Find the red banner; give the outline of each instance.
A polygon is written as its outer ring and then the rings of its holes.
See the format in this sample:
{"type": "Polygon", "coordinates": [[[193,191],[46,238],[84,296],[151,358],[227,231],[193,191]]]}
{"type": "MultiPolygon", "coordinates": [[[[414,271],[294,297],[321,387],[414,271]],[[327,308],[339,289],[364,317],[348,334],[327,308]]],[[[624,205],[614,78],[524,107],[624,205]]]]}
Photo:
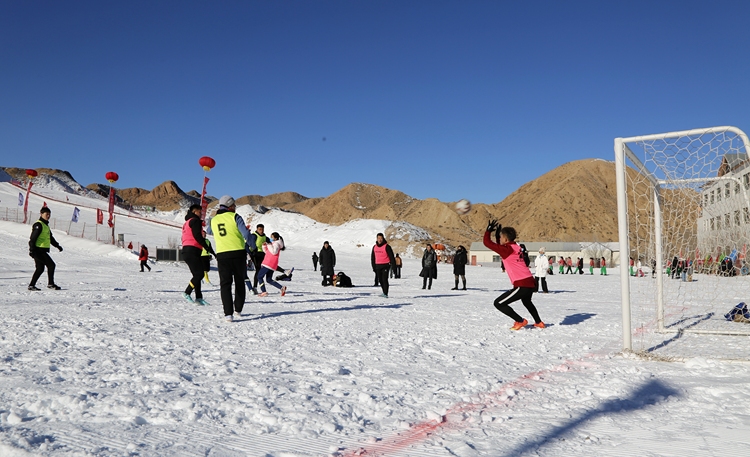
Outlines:
{"type": "Polygon", "coordinates": [[[112,187],[110,187],[109,201],[109,205],[108,209],[109,213],[109,218],[108,223],[109,227],[114,227],[113,219],[113,215],[115,200],[115,189],[112,187]]]}
{"type": "Polygon", "coordinates": [[[25,224],[27,221],[27,212],[29,196],[31,187],[32,187],[33,183],[30,179],[29,181],[26,196],[26,198],[24,204],[24,218],[23,223],[25,224]]]}
{"type": "Polygon", "coordinates": [[[98,224],[103,224],[103,212],[101,209],[97,209],[96,222],[98,224]]]}
{"type": "Polygon", "coordinates": [[[203,189],[202,189],[200,206],[201,204],[201,220],[205,222],[205,217],[206,215],[208,202],[205,199],[206,190],[206,186],[209,180],[208,176],[204,176],[203,189]]]}

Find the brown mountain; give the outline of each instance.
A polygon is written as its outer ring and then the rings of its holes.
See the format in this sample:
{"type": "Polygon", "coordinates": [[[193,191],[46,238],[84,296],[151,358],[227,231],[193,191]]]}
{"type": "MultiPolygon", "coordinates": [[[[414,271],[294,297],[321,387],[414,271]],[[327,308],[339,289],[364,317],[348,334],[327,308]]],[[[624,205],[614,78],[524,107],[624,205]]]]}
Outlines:
{"type": "MultiPolygon", "coordinates": [[[[165,211],[170,211],[179,209],[194,203],[199,203],[200,198],[189,195],[182,191],[178,185],[173,181],[169,180],[162,183],[150,191],[140,188],[126,188],[118,189],[116,194],[122,201],[125,205],[140,206],[150,206],[165,211]]],[[[88,189],[93,190],[102,195],[108,196],[109,186],[102,184],[98,184],[94,183],[87,186],[88,189]]]]}
{"type": "MultiPolygon", "coordinates": [[[[237,199],[237,204],[280,208],[301,213],[320,222],[336,225],[358,218],[365,218],[407,222],[425,230],[428,234],[410,238],[410,242],[421,242],[427,239],[454,247],[460,244],[468,247],[471,242],[481,240],[488,219],[497,218],[503,225],[516,227],[521,241],[614,241],[618,239],[615,167],[614,162],[597,159],[587,159],[567,163],[525,184],[497,204],[475,204],[467,215],[461,216],[454,212],[454,202],[445,203],[435,199],[418,200],[399,191],[369,184],[353,183],[324,198],[309,198],[294,192],[284,192],[266,196],[248,195],[237,199]]],[[[175,210],[199,201],[200,194],[195,191],[184,193],[174,181],[166,181],[150,191],[138,188],[118,189],[117,194],[127,204],[138,206],[154,206],[161,210],[175,210]]],[[[69,173],[60,170],[38,169],[39,173],[54,175],[56,180],[72,187],[79,186],[69,173]]],[[[108,185],[92,184],[87,188],[106,196],[109,189],[108,185]]],[[[12,176],[25,177],[25,169],[5,168],[12,176]]],[[[647,185],[641,182],[638,194],[649,195],[647,185]]],[[[699,207],[684,209],[692,218],[699,207]]],[[[631,204],[631,224],[635,219],[635,210],[631,204]]],[[[646,228],[632,226],[631,231],[642,231],[646,228]]],[[[648,202],[641,202],[641,208],[649,208],[648,202]]],[[[664,197],[668,202],[670,195],[666,192],[664,197]]],[[[636,175],[635,170],[628,170],[632,175],[636,175]]],[[[396,231],[395,225],[390,234],[396,231]]]]}

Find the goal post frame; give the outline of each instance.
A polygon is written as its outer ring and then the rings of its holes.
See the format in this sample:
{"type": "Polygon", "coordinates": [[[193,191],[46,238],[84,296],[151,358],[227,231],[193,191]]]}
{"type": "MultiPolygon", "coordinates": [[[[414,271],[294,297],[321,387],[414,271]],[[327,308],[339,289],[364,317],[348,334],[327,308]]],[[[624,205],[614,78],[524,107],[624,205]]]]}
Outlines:
{"type": "MultiPolygon", "coordinates": [[[[657,294],[656,298],[657,312],[656,320],[658,332],[666,332],[664,325],[664,286],[662,274],[663,268],[662,223],[661,210],[662,201],[660,192],[662,184],[681,182],[706,182],[707,178],[700,178],[664,181],[656,179],[652,174],[630,149],[628,143],[642,142],[675,138],[699,136],[718,131],[734,133],[742,142],[746,153],[750,154],[750,141],[745,133],[737,127],[728,126],[695,129],[614,139],[614,144],[618,214],[618,232],[621,257],[626,259],[630,253],[627,188],[627,159],[653,184],[654,220],[654,241],[656,268],[657,294]]],[[[623,349],[632,352],[631,306],[629,270],[621,265],[620,272],[623,336],[623,349]]],[[[686,332],[702,334],[746,335],[746,332],[717,331],[712,330],[684,329],[680,332],[686,332]]],[[[711,180],[721,180],[736,181],[741,185],[746,206],[750,209],[750,196],[740,180],[734,177],[712,177],[711,180]]]]}

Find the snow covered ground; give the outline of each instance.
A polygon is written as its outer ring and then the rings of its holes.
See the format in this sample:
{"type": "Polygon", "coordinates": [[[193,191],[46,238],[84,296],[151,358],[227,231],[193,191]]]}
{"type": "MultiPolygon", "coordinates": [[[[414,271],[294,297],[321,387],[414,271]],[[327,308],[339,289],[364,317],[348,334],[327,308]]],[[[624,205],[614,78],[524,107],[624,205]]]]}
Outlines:
{"type": "MultiPolygon", "coordinates": [[[[422,290],[418,259],[406,259],[402,279],[392,280],[390,297],[382,300],[369,265],[370,246],[388,221],[357,221],[342,227],[327,226],[290,213],[271,211],[255,220],[282,234],[290,247],[281,255],[281,266],[296,268],[287,296],[281,298],[275,289],[263,300],[249,294],[241,319],[230,324],[223,321],[215,271],[210,272],[214,285],[205,285],[206,308],[186,303],[180,295],[191,275],[182,263],[155,263],[151,273],[140,273],[136,256],[120,248],[54,232],[65,251],[51,253],[57,264],[56,282],[65,290],[49,291],[43,275],[40,293],[25,290],[34,267],[26,251],[30,226],[0,221],[2,330],[0,334],[0,455],[213,456],[540,456],[677,456],[750,455],[750,364],[725,362],[705,357],[690,357],[684,362],[667,362],[620,354],[622,337],[618,271],[606,277],[562,275],[549,277],[551,293],[533,298],[548,328],[510,332],[511,321],[492,307],[492,300],[510,285],[506,276],[497,268],[467,267],[468,291],[454,291],[450,265],[441,265],[432,290],[422,290]],[[337,270],[349,273],[357,287],[350,289],[323,288],[309,258],[328,239],[338,254],[337,270]]],[[[127,230],[135,240],[153,247],[180,233],[177,228],[131,219],[127,230]]],[[[17,197],[17,191],[0,184],[0,206],[17,197]]],[[[72,213],[72,205],[52,203],[53,216],[72,213]]],[[[728,337],[723,343],[747,347],[748,338],[728,337]]],[[[673,341],[689,354],[693,339],[673,341]]],[[[515,309],[528,319],[528,313],[518,304],[515,309]]]]}

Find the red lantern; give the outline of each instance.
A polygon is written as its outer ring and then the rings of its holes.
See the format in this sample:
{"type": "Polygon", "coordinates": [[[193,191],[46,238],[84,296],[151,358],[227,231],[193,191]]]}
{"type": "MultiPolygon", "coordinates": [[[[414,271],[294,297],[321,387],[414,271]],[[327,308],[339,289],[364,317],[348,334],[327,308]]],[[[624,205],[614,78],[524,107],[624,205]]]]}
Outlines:
{"type": "Polygon", "coordinates": [[[105,178],[111,183],[112,183],[116,182],[119,178],[119,176],[117,173],[113,172],[108,172],[105,174],[105,178]]]}
{"type": "Polygon", "coordinates": [[[34,177],[38,176],[38,172],[36,170],[32,169],[27,169],[26,171],[26,175],[30,178],[34,178],[34,177]]]}
{"type": "Polygon", "coordinates": [[[204,156],[199,159],[199,163],[206,172],[210,171],[215,165],[216,164],[214,159],[210,157],[206,156],[204,156]]]}

